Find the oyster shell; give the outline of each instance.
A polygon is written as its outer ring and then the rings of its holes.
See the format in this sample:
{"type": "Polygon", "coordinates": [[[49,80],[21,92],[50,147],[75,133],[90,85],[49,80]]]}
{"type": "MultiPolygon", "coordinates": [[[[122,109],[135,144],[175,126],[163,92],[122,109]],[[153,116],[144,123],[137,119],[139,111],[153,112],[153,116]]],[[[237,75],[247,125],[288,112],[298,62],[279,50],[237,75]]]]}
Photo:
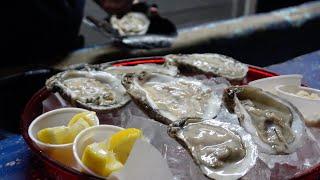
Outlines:
{"type": "Polygon", "coordinates": [[[217,54],[205,53],[207,54],[200,54],[178,55],[173,54],[165,56],[166,64],[178,66],[180,70],[185,69],[192,72],[201,73],[209,75],[225,77],[229,80],[236,80],[234,81],[242,80],[246,75],[248,71],[248,66],[232,58],[223,55],[217,54]]]}
{"type": "Polygon", "coordinates": [[[221,99],[210,86],[205,85],[202,81],[184,77],[174,77],[162,74],[141,72],[140,74],[126,74],[123,78],[122,83],[134,101],[152,118],[163,123],[168,124],[179,119],[186,117],[197,117],[209,119],[216,116],[220,109],[221,103],[221,99]]]}
{"type": "Polygon", "coordinates": [[[296,151],[296,149],[302,146],[302,139],[306,131],[302,116],[298,110],[291,104],[287,101],[279,97],[255,87],[247,86],[242,86],[238,87],[231,87],[226,89],[224,95],[224,102],[229,111],[237,114],[242,127],[253,136],[254,141],[258,144],[259,151],[269,154],[288,154],[296,151]]]}
{"type": "Polygon", "coordinates": [[[114,29],[118,30],[118,31],[121,36],[136,35],[145,35],[148,30],[150,23],[150,21],[146,15],[142,13],[134,12],[130,12],[125,15],[122,18],[118,19],[116,15],[113,15],[110,19],[111,24],[114,29]]]}
{"type": "Polygon", "coordinates": [[[157,73],[164,74],[172,76],[176,76],[178,74],[178,70],[177,67],[173,66],[169,66],[161,65],[151,63],[149,64],[141,64],[133,66],[116,66],[104,65],[100,65],[99,69],[118,76],[121,77],[125,74],[130,73],[140,73],[144,71],[150,73],[157,73]]]}
{"type": "Polygon", "coordinates": [[[121,107],[127,103],[130,99],[120,81],[114,76],[106,72],[98,71],[85,71],[69,70],[57,74],[53,76],[46,81],[46,85],[47,89],[53,91],[57,91],[65,98],[70,101],[74,105],[97,111],[105,111],[110,110],[121,107]]]}
{"type": "Polygon", "coordinates": [[[257,148],[252,139],[250,134],[247,133],[243,128],[238,125],[212,120],[207,120],[205,121],[197,119],[184,119],[184,120],[173,122],[168,129],[168,134],[172,137],[176,138],[182,145],[188,149],[194,160],[199,166],[203,173],[208,177],[214,179],[237,179],[245,175],[255,164],[258,154],[257,148]]]}

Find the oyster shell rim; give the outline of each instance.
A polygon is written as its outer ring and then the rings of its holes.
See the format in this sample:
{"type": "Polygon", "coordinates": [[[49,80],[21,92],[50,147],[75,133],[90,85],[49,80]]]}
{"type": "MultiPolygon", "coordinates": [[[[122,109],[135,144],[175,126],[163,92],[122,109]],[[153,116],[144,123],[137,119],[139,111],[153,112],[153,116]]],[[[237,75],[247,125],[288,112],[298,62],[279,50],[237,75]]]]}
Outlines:
{"type": "Polygon", "coordinates": [[[245,63],[243,63],[229,56],[223,55],[224,54],[212,53],[195,53],[191,54],[170,54],[163,56],[166,65],[167,64],[173,66],[177,66],[180,71],[184,71],[180,69],[185,69],[185,71],[186,71],[203,74],[211,76],[219,77],[223,77],[230,81],[242,81],[247,75],[249,71],[249,65],[245,63]],[[191,56],[193,55],[214,55],[219,57],[220,58],[230,60],[235,64],[240,64],[244,66],[244,72],[243,76],[235,77],[228,76],[222,75],[218,73],[211,71],[207,71],[197,66],[195,66],[189,63],[187,63],[182,60],[177,60],[172,58],[171,56],[177,56],[181,57],[186,56],[191,56]]]}
{"type": "MultiPolygon", "coordinates": [[[[238,179],[242,177],[250,171],[255,165],[257,161],[258,157],[258,148],[251,135],[242,127],[240,125],[229,123],[218,121],[215,119],[211,119],[205,120],[198,118],[187,118],[174,122],[168,126],[167,131],[168,135],[173,138],[188,151],[189,154],[205,176],[211,179],[238,179]],[[195,158],[193,154],[189,148],[186,142],[177,136],[177,131],[182,130],[186,126],[190,124],[196,124],[201,123],[210,125],[219,126],[230,130],[231,131],[236,132],[236,134],[240,136],[242,143],[246,150],[246,154],[244,158],[240,160],[235,162],[234,165],[238,165],[244,163],[244,160],[247,160],[249,165],[245,169],[240,172],[235,174],[234,176],[229,176],[231,174],[221,175],[221,170],[222,169],[218,168],[218,173],[215,172],[214,168],[209,168],[205,166],[201,166],[195,158]],[[203,171],[208,171],[208,169],[212,172],[209,176],[206,172],[203,171]]],[[[230,166],[231,162],[229,165],[230,166]]]]}
{"type": "Polygon", "coordinates": [[[84,70],[69,70],[58,73],[46,80],[46,89],[52,92],[57,92],[67,101],[73,106],[79,107],[98,112],[108,112],[121,108],[130,102],[130,97],[126,92],[124,89],[124,96],[120,97],[117,98],[121,100],[122,101],[120,101],[114,105],[110,106],[89,105],[76,99],[73,99],[69,92],[64,90],[69,88],[62,84],[62,82],[67,73],[74,73],[78,75],[84,75],[82,76],[88,78],[87,74],[94,73],[105,75],[109,76],[109,78],[113,78],[113,82],[115,82],[119,81],[119,85],[122,86],[121,82],[113,75],[109,73],[101,71],[98,71],[90,69],[90,71],[86,69],[82,69],[84,70]]]}
{"type": "MultiPolygon", "coordinates": [[[[171,76],[163,74],[155,73],[142,72],[138,74],[132,73],[128,73],[123,76],[122,81],[122,85],[124,86],[131,98],[135,103],[137,105],[143,110],[145,114],[146,114],[151,118],[166,125],[168,125],[174,122],[167,117],[163,116],[159,108],[154,108],[147,102],[148,96],[145,90],[138,89],[137,87],[131,85],[133,84],[135,79],[142,79],[148,76],[152,75],[156,75],[167,76],[171,78],[184,78],[184,77],[176,76],[171,76]],[[135,92],[134,96],[133,92],[135,92]]],[[[222,105],[222,101],[220,97],[219,97],[215,94],[220,101],[219,107],[216,114],[211,118],[215,118],[220,110],[222,105]]],[[[200,80],[194,79],[195,81],[199,81],[200,80]]],[[[185,77],[186,78],[191,78],[189,77],[185,77]]],[[[139,83],[138,86],[140,86],[139,83]]]]}
{"type": "MultiPolygon", "coordinates": [[[[303,142],[301,141],[305,138],[306,130],[306,126],[303,120],[303,117],[300,111],[291,103],[287,100],[279,96],[273,94],[260,88],[248,85],[244,85],[240,86],[233,86],[226,88],[223,97],[223,103],[227,108],[229,112],[237,115],[239,122],[240,126],[244,128],[247,132],[251,134],[255,142],[258,146],[259,152],[272,155],[280,155],[291,154],[295,152],[295,151],[303,146],[303,142]],[[258,135],[256,131],[257,131],[255,127],[254,132],[251,130],[247,130],[248,125],[244,125],[247,118],[251,119],[251,117],[241,104],[239,99],[238,99],[237,95],[241,90],[241,88],[245,88],[247,87],[252,88],[260,93],[264,93],[269,98],[271,98],[287,107],[291,114],[293,120],[290,128],[295,127],[297,128],[292,130],[295,136],[295,140],[291,143],[292,145],[288,148],[286,152],[278,152],[272,148],[270,144],[263,142],[258,135]],[[245,113],[241,112],[244,111],[245,113]]],[[[255,126],[252,123],[251,126],[255,126]]]]}
{"type": "Polygon", "coordinates": [[[116,30],[119,34],[120,36],[125,37],[130,36],[134,36],[145,35],[149,29],[151,22],[151,21],[147,15],[141,12],[136,12],[132,11],[127,13],[122,17],[120,19],[118,18],[114,15],[111,16],[109,22],[111,24],[112,28],[116,30]],[[121,25],[123,20],[127,20],[122,18],[129,18],[130,16],[135,18],[138,19],[144,23],[142,28],[137,31],[132,31],[132,29],[129,30],[131,31],[127,31],[121,25]]]}
{"type": "MultiPolygon", "coordinates": [[[[118,75],[123,77],[125,74],[136,73],[134,74],[139,74],[146,71],[143,68],[141,71],[137,72],[127,72],[116,74],[118,73],[112,73],[107,69],[111,68],[115,68],[113,69],[119,68],[123,68],[121,67],[128,68],[132,67],[134,68],[140,66],[150,66],[148,65],[155,66],[159,66],[159,68],[164,68],[160,70],[168,70],[166,71],[170,73],[163,73],[160,71],[152,72],[152,71],[147,73],[156,73],[160,74],[169,75],[173,77],[179,76],[180,73],[177,67],[165,64],[166,63],[161,64],[155,63],[147,63],[132,65],[128,65],[123,66],[123,65],[118,66],[114,66],[112,63],[108,62],[107,63],[97,64],[92,66],[93,69],[97,71],[103,71],[109,73],[113,75],[118,76],[118,75]]],[[[123,61],[118,61],[121,62],[123,61]]]]}

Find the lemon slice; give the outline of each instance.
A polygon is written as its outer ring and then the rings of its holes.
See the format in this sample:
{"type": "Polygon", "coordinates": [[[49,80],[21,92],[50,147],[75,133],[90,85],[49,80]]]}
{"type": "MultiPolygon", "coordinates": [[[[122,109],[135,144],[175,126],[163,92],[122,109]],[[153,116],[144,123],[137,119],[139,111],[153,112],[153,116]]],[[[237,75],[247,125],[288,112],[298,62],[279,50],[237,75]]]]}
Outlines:
{"type": "Polygon", "coordinates": [[[94,124],[93,120],[95,115],[95,112],[89,111],[91,112],[85,112],[79,113],[73,116],[71,120],[69,121],[68,126],[71,126],[76,123],[79,119],[83,119],[83,120],[87,121],[87,123],[91,126],[95,125],[94,124]]]}
{"type": "Polygon", "coordinates": [[[118,160],[123,164],[125,163],[128,157],[135,142],[138,138],[142,137],[142,131],[138,129],[132,128],[127,128],[129,129],[122,130],[112,135],[109,140],[108,143],[107,148],[108,146],[108,150],[114,152],[118,160]]]}
{"type": "Polygon", "coordinates": [[[37,134],[39,140],[45,143],[52,144],[63,144],[72,143],[76,136],[83,130],[89,127],[94,125],[94,121],[93,121],[95,114],[95,112],[83,112],[75,115],[71,119],[68,124],[68,127],[64,126],[60,126],[42,129],[37,134]]]}
{"type": "Polygon", "coordinates": [[[68,139],[68,141],[72,142],[79,133],[83,130],[90,127],[90,126],[87,121],[86,121],[83,119],[79,119],[78,121],[69,127],[69,134],[66,134],[66,135],[68,139]]]}
{"type": "Polygon", "coordinates": [[[105,142],[100,142],[102,143],[95,143],[88,145],[85,149],[81,159],[84,164],[85,165],[94,172],[102,176],[107,176],[111,173],[120,169],[123,167],[123,164],[117,160],[114,153],[107,150],[107,146],[105,142]]]}
{"type": "Polygon", "coordinates": [[[69,143],[68,136],[67,138],[66,134],[69,134],[69,128],[65,126],[56,126],[58,127],[47,128],[40,130],[37,134],[39,140],[45,143],[52,144],[62,144],[69,143]]]}

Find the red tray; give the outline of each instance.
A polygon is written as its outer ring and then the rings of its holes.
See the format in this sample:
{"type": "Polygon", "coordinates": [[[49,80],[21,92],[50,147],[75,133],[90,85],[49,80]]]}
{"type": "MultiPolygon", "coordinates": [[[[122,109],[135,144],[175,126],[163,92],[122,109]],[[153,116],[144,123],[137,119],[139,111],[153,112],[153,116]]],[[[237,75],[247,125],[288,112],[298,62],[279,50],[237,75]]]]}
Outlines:
{"type": "MultiPolygon", "coordinates": [[[[31,140],[28,134],[28,128],[32,121],[38,116],[42,114],[42,101],[49,97],[52,93],[45,89],[47,88],[43,88],[34,94],[27,104],[21,116],[22,118],[21,125],[22,135],[29,146],[36,156],[40,161],[41,165],[44,164],[40,168],[43,174],[49,175],[56,179],[97,179],[96,177],[89,175],[84,174],[77,171],[71,168],[67,167],[60,163],[52,159],[40,150],[31,140]]],[[[160,64],[164,62],[164,59],[161,57],[147,57],[149,58],[130,59],[122,60],[118,61],[110,62],[111,65],[118,66],[127,66],[140,64],[151,63],[156,63],[160,64]]],[[[278,74],[266,70],[258,67],[253,66],[249,66],[249,71],[247,77],[243,82],[245,84],[249,82],[254,80],[273,76],[277,76],[278,74]]],[[[294,177],[294,179],[314,179],[320,175],[320,165],[317,165],[302,172],[294,177]]]]}

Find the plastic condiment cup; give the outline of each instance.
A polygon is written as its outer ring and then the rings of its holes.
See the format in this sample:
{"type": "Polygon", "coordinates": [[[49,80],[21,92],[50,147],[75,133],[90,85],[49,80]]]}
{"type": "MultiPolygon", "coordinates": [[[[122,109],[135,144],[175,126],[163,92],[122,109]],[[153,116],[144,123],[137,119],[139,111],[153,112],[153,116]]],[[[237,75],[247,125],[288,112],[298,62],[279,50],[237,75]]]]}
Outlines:
{"type": "Polygon", "coordinates": [[[283,75],[264,78],[258,80],[252,81],[249,83],[247,83],[251,86],[252,86],[263,89],[264,91],[268,91],[272,93],[276,94],[276,92],[275,87],[279,85],[292,85],[299,86],[301,85],[302,75],[298,74],[293,74],[289,75],[283,75]]]}
{"type": "MultiPolygon", "coordinates": [[[[298,91],[305,91],[309,93],[314,93],[320,96],[320,90],[315,89],[311,88],[298,86],[290,85],[279,85],[275,87],[276,91],[279,96],[284,98],[290,102],[297,107],[299,111],[303,114],[304,118],[308,121],[308,120],[312,121],[314,119],[309,119],[313,117],[318,113],[320,113],[319,111],[320,103],[320,99],[311,99],[297,95],[298,91]]],[[[307,124],[311,122],[306,122],[307,124]]]]}
{"type": "MultiPolygon", "coordinates": [[[[72,147],[73,143],[63,144],[48,144],[40,141],[37,137],[37,133],[41,130],[45,128],[53,127],[58,126],[67,126],[72,117],[78,113],[84,112],[88,112],[88,110],[79,108],[62,108],[54,110],[45,113],[37,117],[30,125],[28,129],[28,133],[31,139],[43,152],[47,154],[52,158],[70,167],[78,168],[72,152],[72,147]]],[[[99,125],[99,120],[96,116],[93,120],[94,125],[99,125]]]]}
{"type": "Polygon", "coordinates": [[[112,135],[119,131],[125,129],[120,127],[111,125],[101,125],[99,126],[94,126],[86,129],[80,133],[78,135],[75,139],[73,146],[73,154],[76,161],[80,167],[83,172],[102,178],[107,178],[102,176],[101,176],[90,170],[87,166],[82,163],[81,159],[84,151],[87,146],[95,142],[100,142],[108,140],[112,135]]]}

